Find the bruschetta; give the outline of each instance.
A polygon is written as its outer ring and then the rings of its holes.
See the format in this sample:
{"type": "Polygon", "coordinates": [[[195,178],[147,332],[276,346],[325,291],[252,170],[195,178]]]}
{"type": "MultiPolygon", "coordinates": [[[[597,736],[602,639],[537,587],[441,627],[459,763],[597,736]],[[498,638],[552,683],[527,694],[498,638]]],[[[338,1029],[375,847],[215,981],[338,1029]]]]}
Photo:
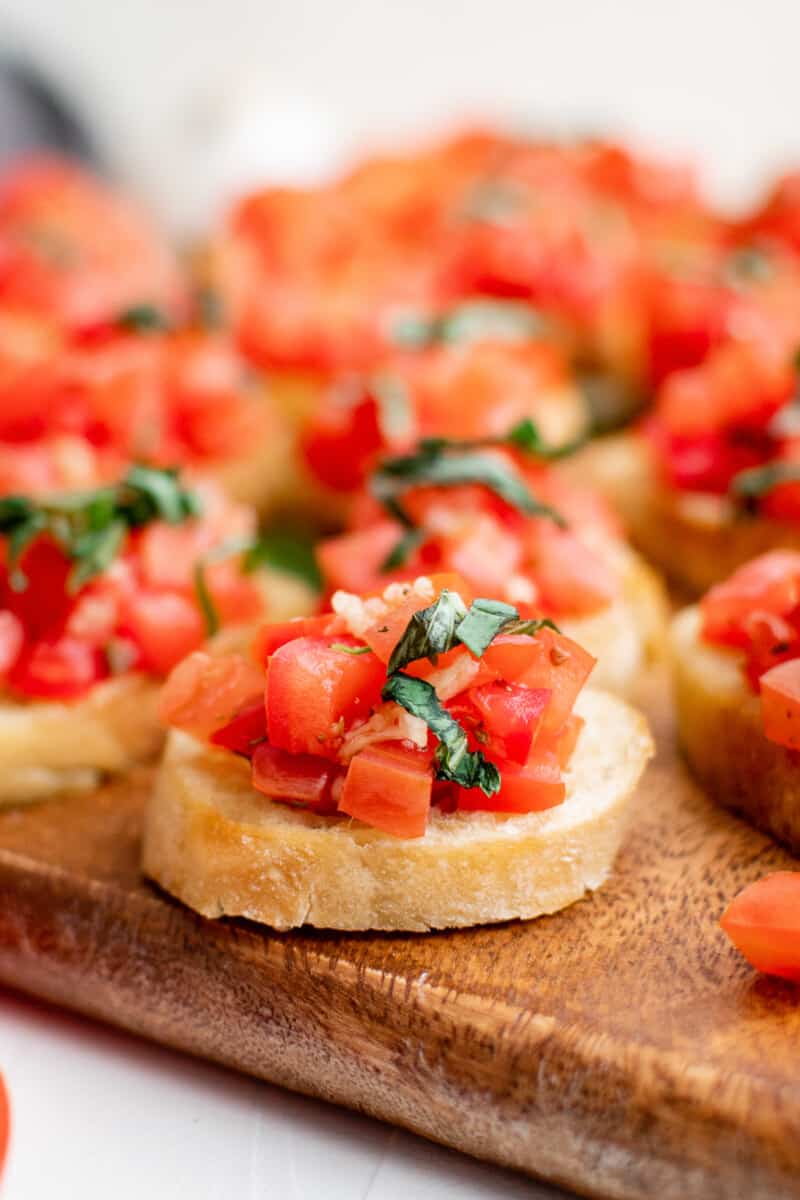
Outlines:
{"type": "Polygon", "coordinates": [[[342,591],[333,595],[331,611],[310,619],[266,626],[258,633],[250,660],[236,655],[226,661],[198,653],[179,664],[165,686],[159,710],[173,730],[146,818],[143,848],[144,870],[165,889],[206,916],[240,915],[282,929],[308,924],[341,929],[422,930],[532,917],[564,907],[600,885],[609,873],[627,823],[631,795],[653,749],[644,719],[619,699],[583,688],[595,660],[585,650],[541,620],[523,620],[512,605],[472,596],[464,581],[452,576],[420,577],[367,599],[342,591]]]}
{"type": "Polygon", "coordinates": [[[0,498],[0,533],[3,549],[0,577],[0,804],[32,800],[57,791],[96,783],[102,773],[119,771],[154,754],[164,738],[155,714],[159,682],[179,660],[220,629],[254,622],[269,612],[295,612],[311,605],[312,594],[291,579],[261,568],[253,513],[224,500],[212,484],[184,487],[174,472],[134,466],[120,482],[88,492],[31,497],[11,495],[0,498]]]}
{"type": "Polygon", "coordinates": [[[702,785],[718,802],[741,813],[791,848],[800,853],[800,778],[797,753],[800,744],[800,551],[774,550],[739,568],[731,577],[712,588],[697,606],[684,609],[674,620],[670,636],[680,741],[690,766],[702,785]]]}

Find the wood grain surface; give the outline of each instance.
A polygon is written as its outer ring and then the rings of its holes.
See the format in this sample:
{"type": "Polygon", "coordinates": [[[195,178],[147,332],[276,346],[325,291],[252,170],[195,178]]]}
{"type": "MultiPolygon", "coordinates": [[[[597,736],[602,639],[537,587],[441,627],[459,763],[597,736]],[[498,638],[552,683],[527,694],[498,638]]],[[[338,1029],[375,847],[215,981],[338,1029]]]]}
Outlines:
{"type": "Polygon", "coordinates": [[[794,862],[790,856],[736,818],[711,806],[688,780],[674,752],[663,680],[653,679],[645,690],[661,749],[638,794],[635,827],[605,890],[560,914],[531,923],[427,935],[272,934],[241,921],[205,922],[142,881],[137,866],[141,808],[150,781],[146,771],[94,794],[0,815],[0,979],[15,987],[239,1070],[372,1114],[479,1157],[521,1169],[593,1196],[667,1200],[758,1200],[800,1196],[800,992],[791,985],[758,978],[727,944],[716,923],[732,893],[765,872],[794,862]]]}

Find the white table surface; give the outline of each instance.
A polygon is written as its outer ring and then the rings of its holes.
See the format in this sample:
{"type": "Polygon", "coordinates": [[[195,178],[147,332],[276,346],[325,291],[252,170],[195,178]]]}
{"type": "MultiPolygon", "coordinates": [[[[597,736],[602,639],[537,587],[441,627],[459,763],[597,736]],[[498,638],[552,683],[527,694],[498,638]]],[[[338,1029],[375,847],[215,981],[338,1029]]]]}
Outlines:
{"type": "Polygon", "coordinates": [[[0,990],[0,1065],[10,1094],[13,1136],[0,1191],[3,1200],[163,1200],[442,1200],[559,1200],[564,1194],[469,1159],[372,1120],[262,1084],[0,990]]]}

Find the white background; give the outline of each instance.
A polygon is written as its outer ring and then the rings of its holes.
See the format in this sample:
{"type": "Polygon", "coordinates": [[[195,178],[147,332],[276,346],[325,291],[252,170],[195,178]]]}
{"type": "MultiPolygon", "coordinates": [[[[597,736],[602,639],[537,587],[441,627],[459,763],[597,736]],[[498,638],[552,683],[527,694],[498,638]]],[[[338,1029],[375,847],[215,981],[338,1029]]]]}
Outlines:
{"type": "MultiPolygon", "coordinates": [[[[495,114],[524,123],[586,130],[619,129],[664,147],[693,152],[716,196],[729,199],[753,194],[768,170],[800,156],[800,6],[796,0],[546,0],[89,0],[0,0],[0,36],[35,54],[61,81],[88,116],[114,165],[178,228],[200,227],[237,187],[271,173],[289,180],[314,178],[362,143],[436,127],[460,116],[495,114]]],[[[0,1062],[12,1090],[14,1135],[3,1200],[189,1198],[196,1200],[482,1200],[544,1196],[544,1191],[375,1123],[291,1096],[20,1000],[0,996],[0,1062]]]]}

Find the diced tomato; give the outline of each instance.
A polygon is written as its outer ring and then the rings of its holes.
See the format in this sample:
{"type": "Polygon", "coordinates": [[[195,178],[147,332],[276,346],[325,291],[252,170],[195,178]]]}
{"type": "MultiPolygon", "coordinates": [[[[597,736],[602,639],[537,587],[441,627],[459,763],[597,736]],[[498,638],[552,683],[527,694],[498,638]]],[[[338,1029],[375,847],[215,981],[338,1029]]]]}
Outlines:
{"type": "Polygon", "coordinates": [[[388,747],[382,744],[368,747],[353,757],[349,765],[338,807],[340,811],[397,837],[411,838],[424,836],[430,807],[433,778],[427,756],[396,746],[388,747]]]}
{"type": "Polygon", "coordinates": [[[758,691],[758,682],[763,674],[779,664],[800,655],[800,637],[791,623],[784,618],[769,613],[755,611],[742,622],[743,630],[748,639],[747,654],[747,675],[753,689],[758,691]]]}
{"type": "Polygon", "coordinates": [[[340,589],[356,593],[370,592],[385,587],[388,580],[382,578],[381,567],[402,536],[402,529],[397,522],[384,519],[365,529],[347,533],[323,540],[316,548],[316,557],[327,590],[334,591],[340,589]]]}
{"type": "Polygon", "coordinates": [[[295,754],[336,755],[337,740],[356,717],[367,718],[378,701],[386,677],[384,664],[372,653],[351,653],[341,647],[360,648],[355,638],[344,636],[337,638],[303,637],[286,643],[274,652],[270,660],[266,691],[267,719],[270,743],[295,754]]]}
{"type": "Polygon", "coordinates": [[[206,634],[203,618],[196,604],[186,596],[174,592],[143,589],[132,594],[126,601],[123,620],[123,632],[129,634],[141,651],[143,669],[157,675],[165,675],[186,656],[203,644],[206,634]]]}
{"type": "Polygon", "coordinates": [[[72,565],[55,542],[48,537],[38,537],[19,558],[18,569],[25,582],[21,587],[7,587],[4,604],[23,624],[28,641],[57,637],[62,631],[72,604],[72,599],[67,593],[67,582],[72,565]]]}
{"type": "Polygon", "coordinates": [[[564,801],[567,789],[562,781],[559,761],[555,754],[535,752],[534,757],[525,764],[506,763],[502,766],[500,791],[489,798],[478,788],[461,790],[458,801],[458,810],[516,813],[525,813],[544,810],[558,805],[564,801]]]}
{"type": "Polygon", "coordinates": [[[379,425],[377,405],[372,397],[364,396],[352,403],[350,396],[327,395],[311,422],[303,438],[302,448],[305,458],[315,477],[328,487],[338,491],[353,491],[363,483],[369,463],[380,448],[383,440],[379,425]]]}
{"type": "Polygon", "coordinates": [[[761,706],[764,732],[768,739],[791,749],[800,749],[800,658],[796,658],[773,667],[760,677],[761,706]]]}
{"type": "Polygon", "coordinates": [[[541,607],[547,612],[587,615],[607,607],[615,598],[618,592],[617,579],[609,566],[597,552],[587,545],[569,529],[561,529],[549,521],[542,520],[531,524],[531,534],[528,545],[533,554],[531,571],[537,586],[541,607]]]}
{"type": "Polygon", "coordinates": [[[492,759],[496,756],[514,763],[522,764],[527,761],[551,696],[548,689],[532,689],[525,686],[503,683],[490,683],[469,690],[469,698],[482,718],[483,727],[488,738],[486,752],[492,759]]]}
{"type": "Polygon", "coordinates": [[[745,625],[754,612],[768,613],[777,616],[789,616],[800,603],[800,553],[787,550],[774,550],[754,559],[740,568],[728,579],[712,587],[701,602],[704,638],[710,641],[745,647],[749,640],[745,625]]]}
{"type": "Polygon", "coordinates": [[[800,981],[800,872],[780,871],[771,874],[745,888],[730,904],[721,918],[720,926],[736,947],[758,971],[795,981],[800,981]]]}
{"type": "Polygon", "coordinates": [[[292,754],[278,748],[265,741],[255,747],[252,757],[252,783],[255,788],[271,798],[301,804],[321,814],[331,814],[336,812],[336,805],[331,796],[332,784],[338,773],[336,767],[329,760],[309,754],[292,754]]]}
{"type": "Polygon", "coordinates": [[[510,682],[516,682],[541,659],[541,651],[537,648],[535,639],[527,635],[501,634],[494,639],[484,652],[481,661],[481,666],[492,672],[494,677],[510,682]]]}
{"type": "Polygon", "coordinates": [[[293,618],[287,621],[262,625],[256,633],[252,648],[252,656],[255,661],[265,665],[273,653],[282,646],[291,641],[301,637],[315,637],[324,635],[335,618],[334,614],[326,613],[317,616],[293,618]]]}
{"type": "Polygon", "coordinates": [[[230,721],[212,734],[209,740],[212,744],[232,751],[248,757],[252,757],[255,745],[266,739],[266,713],[263,699],[261,696],[257,701],[247,706],[230,721]]]}
{"type": "Polygon", "coordinates": [[[542,729],[551,732],[562,728],[571,714],[576,699],[597,660],[579,645],[562,634],[558,634],[548,628],[542,628],[531,641],[535,652],[532,663],[514,680],[531,688],[544,688],[550,690],[552,695],[543,717],[542,729]]]}
{"type": "Polygon", "coordinates": [[[466,605],[470,605],[473,597],[471,590],[460,575],[452,573],[438,573],[428,577],[433,585],[433,596],[429,599],[421,598],[418,593],[411,591],[407,597],[398,601],[387,613],[364,632],[363,640],[370,645],[380,661],[387,663],[415,612],[428,607],[444,590],[457,591],[466,605]]]}
{"type": "Polygon", "coordinates": [[[75,638],[65,636],[52,641],[38,641],[28,646],[18,658],[9,674],[9,684],[13,690],[33,698],[67,700],[76,699],[83,695],[103,676],[103,666],[101,656],[94,648],[75,638]]]}
{"type": "Polygon", "coordinates": [[[5,677],[9,672],[17,660],[22,649],[24,640],[24,628],[18,618],[11,612],[7,610],[0,610],[0,677],[5,677]]]}
{"type": "Polygon", "coordinates": [[[555,732],[546,734],[540,733],[536,740],[534,752],[535,756],[549,752],[555,755],[562,769],[567,766],[572,756],[585,723],[583,718],[573,713],[562,729],[555,732]]]}
{"type": "Polygon", "coordinates": [[[224,655],[213,656],[203,651],[195,651],[177,665],[166,680],[159,697],[159,718],[163,723],[184,730],[199,738],[206,738],[230,722],[245,709],[263,701],[264,689],[264,671],[241,655],[224,655]]]}

